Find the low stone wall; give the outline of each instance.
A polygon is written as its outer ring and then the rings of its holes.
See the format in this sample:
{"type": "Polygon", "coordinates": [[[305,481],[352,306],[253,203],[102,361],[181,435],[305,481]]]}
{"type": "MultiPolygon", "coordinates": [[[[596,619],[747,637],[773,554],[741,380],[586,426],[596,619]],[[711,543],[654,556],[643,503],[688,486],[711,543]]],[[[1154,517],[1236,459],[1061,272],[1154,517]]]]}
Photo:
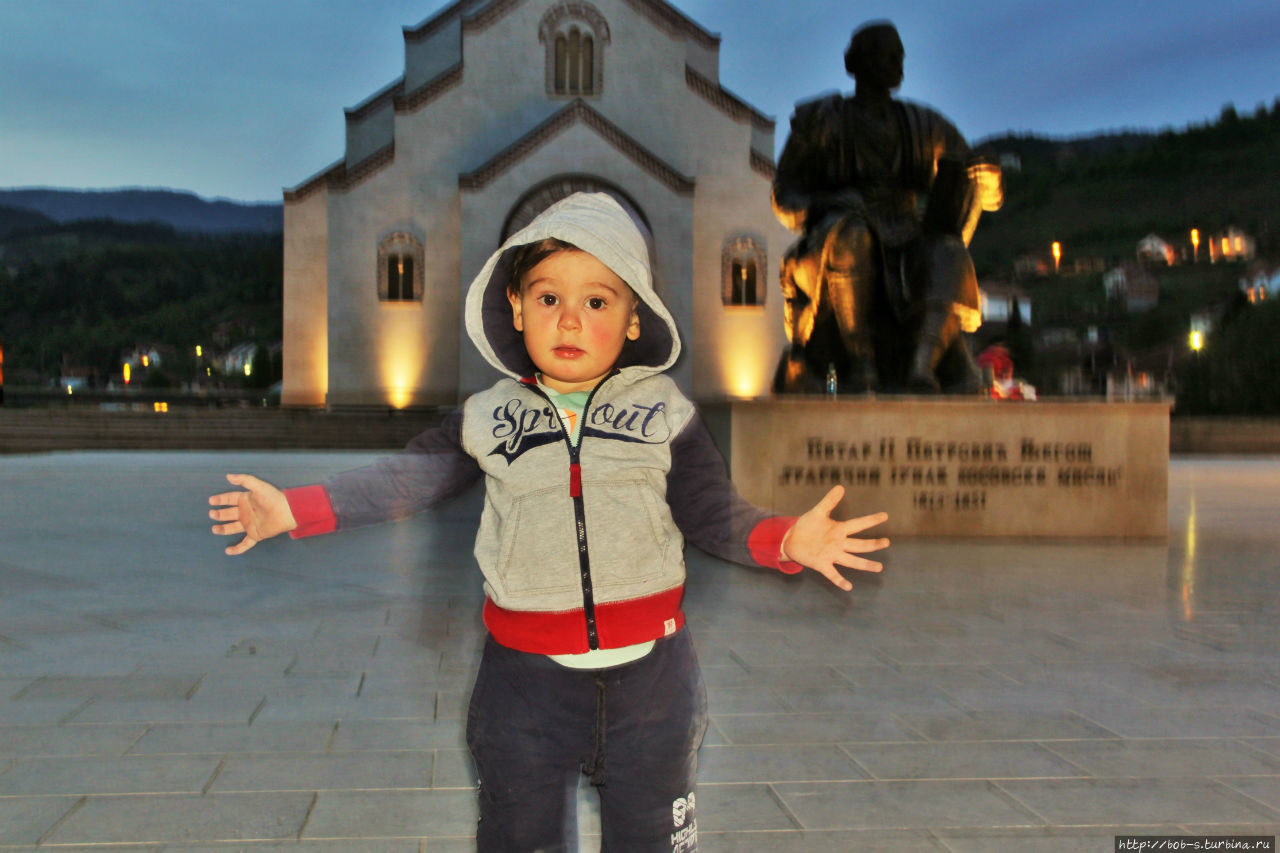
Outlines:
{"type": "Polygon", "coordinates": [[[252,408],[172,408],[166,412],[140,410],[106,411],[96,408],[71,406],[59,408],[0,408],[0,453],[29,453],[77,450],[111,450],[398,449],[417,433],[441,421],[444,410],[353,412],[252,408]]]}
{"type": "Polygon", "coordinates": [[[1212,417],[1173,417],[1170,424],[1170,451],[1176,454],[1280,454],[1280,418],[1212,417]]]}
{"type": "MultiPolygon", "coordinates": [[[[104,411],[95,406],[32,408],[0,407],[0,453],[23,453],[65,450],[141,449],[398,449],[420,430],[439,422],[444,410],[401,412],[379,411],[355,412],[250,408],[172,408],[167,414],[150,411],[104,411]]],[[[1170,421],[1169,444],[1172,454],[1280,454],[1280,418],[1174,417],[1170,421]]],[[[709,422],[723,405],[704,406],[709,422]]]]}

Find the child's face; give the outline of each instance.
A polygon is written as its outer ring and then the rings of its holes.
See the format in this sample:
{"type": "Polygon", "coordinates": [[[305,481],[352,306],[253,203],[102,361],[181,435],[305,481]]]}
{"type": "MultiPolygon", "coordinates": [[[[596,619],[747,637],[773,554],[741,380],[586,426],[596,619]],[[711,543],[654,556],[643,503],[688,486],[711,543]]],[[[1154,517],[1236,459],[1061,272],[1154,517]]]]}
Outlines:
{"type": "Polygon", "coordinates": [[[547,386],[562,393],[594,388],[612,369],[620,354],[625,340],[637,340],[640,330],[634,293],[625,282],[591,254],[580,251],[566,250],[552,254],[532,268],[523,281],[520,295],[507,294],[512,306],[514,327],[521,332],[527,350],[547,386]]]}

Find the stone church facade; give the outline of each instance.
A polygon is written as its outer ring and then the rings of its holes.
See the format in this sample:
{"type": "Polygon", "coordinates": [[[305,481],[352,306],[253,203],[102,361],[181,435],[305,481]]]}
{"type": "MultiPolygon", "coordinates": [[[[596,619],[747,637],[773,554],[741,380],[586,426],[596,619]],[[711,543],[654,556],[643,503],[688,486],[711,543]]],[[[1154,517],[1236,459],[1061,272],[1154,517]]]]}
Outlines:
{"type": "Polygon", "coordinates": [[[770,211],[775,123],[718,85],[719,39],[662,0],[459,0],[417,26],[405,28],[405,75],[347,112],[346,152],[341,160],[285,194],[283,403],[289,406],[396,407],[452,404],[496,379],[462,332],[463,298],[470,280],[504,238],[560,197],[579,189],[610,192],[647,226],[653,237],[656,287],[679,324],[686,349],[672,375],[693,397],[706,400],[766,395],[785,340],[776,277],[780,256],[792,239],[770,211]]]}

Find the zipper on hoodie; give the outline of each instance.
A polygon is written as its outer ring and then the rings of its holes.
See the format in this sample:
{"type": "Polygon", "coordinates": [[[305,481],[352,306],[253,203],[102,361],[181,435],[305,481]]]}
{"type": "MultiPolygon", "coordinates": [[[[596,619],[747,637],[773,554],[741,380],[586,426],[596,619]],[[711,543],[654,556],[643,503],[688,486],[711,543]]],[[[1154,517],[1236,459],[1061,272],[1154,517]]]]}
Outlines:
{"type": "MultiPolygon", "coordinates": [[[[589,650],[599,650],[599,642],[585,518],[585,508],[581,483],[580,449],[585,438],[585,425],[590,407],[599,388],[619,371],[615,368],[593,388],[584,404],[578,444],[574,445],[568,427],[561,421],[561,429],[569,454],[569,492],[573,503],[576,531],[576,542],[589,650]]],[[[536,377],[529,385],[555,409],[555,404],[542,388],[537,385],[536,377]]]]}

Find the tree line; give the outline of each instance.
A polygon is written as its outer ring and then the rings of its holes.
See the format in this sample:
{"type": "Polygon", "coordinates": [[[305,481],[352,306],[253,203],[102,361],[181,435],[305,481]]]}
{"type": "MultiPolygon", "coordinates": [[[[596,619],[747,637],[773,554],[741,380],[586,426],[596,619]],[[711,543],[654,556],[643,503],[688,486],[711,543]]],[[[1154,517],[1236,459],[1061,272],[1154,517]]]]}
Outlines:
{"type": "Polygon", "coordinates": [[[282,323],[282,249],[280,235],[186,235],[164,225],[132,225],[109,221],[84,221],[14,230],[0,242],[0,341],[4,345],[7,382],[38,385],[56,382],[65,367],[87,370],[100,384],[119,374],[122,354],[134,348],[158,346],[171,355],[151,379],[152,384],[174,384],[194,378],[196,345],[210,355],[215,349],[245,342],[269,343],[280,340],[282,323]]]}

